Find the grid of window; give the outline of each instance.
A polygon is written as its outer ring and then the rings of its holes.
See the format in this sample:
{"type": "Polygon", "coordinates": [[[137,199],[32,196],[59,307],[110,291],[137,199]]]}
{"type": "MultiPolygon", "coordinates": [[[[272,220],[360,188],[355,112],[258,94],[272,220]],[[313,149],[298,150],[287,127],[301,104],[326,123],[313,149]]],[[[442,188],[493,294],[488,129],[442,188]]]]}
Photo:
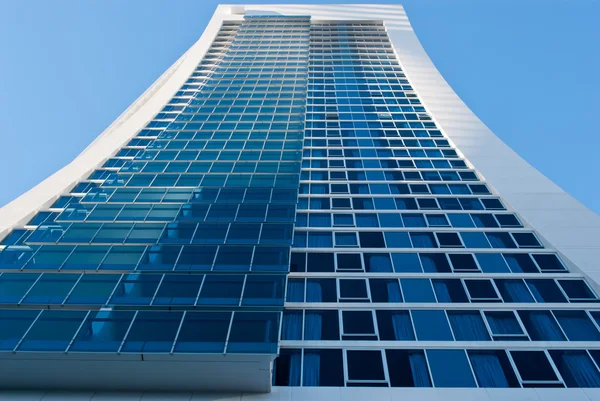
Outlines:
{"type": "Polygon", "coordinates": [[[570,272],[554,251],[496,195],[448,141],[420,101],[398,63],[382,23],[313,23],[311,27],[306,124],[299,199],[281,335],[281,349],[272,383],[287,386],[498,387],[600,387],[600,351],[593,349],[600,336],[598,297],[580,274],[570,272]]]}
{"type": "Polygon", "coordinates": [[[19,306],[20,310],[0,310],[0,325],[11,329],[0,334],[0,347],[3,351],[242,353],[276,354],[297,204],[305,114],[309,48],[310,21],[308,17],[246,17],[243,22],[224,22],[208,52],[184,85],[154,119],[106,163],[56,201],[49,210],[38,213],[24,228],[16,229],[3,240],[0,255],[0,306],[19,306]],[[59,305],[70,310],[45,310],[59,305]]]}

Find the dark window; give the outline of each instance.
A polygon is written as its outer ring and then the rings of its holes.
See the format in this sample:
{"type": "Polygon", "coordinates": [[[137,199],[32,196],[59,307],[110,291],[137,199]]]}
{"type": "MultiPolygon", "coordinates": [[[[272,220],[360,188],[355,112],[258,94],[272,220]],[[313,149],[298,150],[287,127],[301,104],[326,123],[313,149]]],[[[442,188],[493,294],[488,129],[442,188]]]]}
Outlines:
{"type": "Polygon", "coordinates": [[[559,280],[560,285],[569,298],[570,302],[584,302],[592,300],[597,300],[595,295],[583,280],[559,280]]]}
{"type": "Polygon", "coordinates": [[[304,351],[303,368],[303,386],[328,386],[339,387],[344,385],[343,367],[342,350],[338,349],[324,350],[326,349],[308,349],[304,351]]]}
{"type": "Polygon", "coordinates": [[[525,280],[537,302],[544,303],[550,303],[555,302],[562,303],[567,302],[565,297],[558,287],[555,281],[548,279],[537,280],[525,280]]]}
{"type": "Polygon", "coordinates": [[[384,248],[385,244],[383,236],[383,233],[379,232],[361,232],[359,233],[361,248],[384,248]]]}
{"type": "Polygon", "coordinates": [[[342,340],[377,340],[377,336],[375,334],[375,330],[373,320],[373,316],[371,311],[342,311],[343,325],[343,333],[342,340]]]}
{"type": "Polygon", "coordinates": [[[332,253],[309,253],[307,256],[307,272],[334,272],[334,262],[332,253]]]}
{"type": "Polygon", "coordinates": [[[340,340],[339,325],[339,318],[337,310],[314,310],[308,309],[305,311],[304,332],[304,341],[327,340],[340,340]]]}
{"type": "Polygon", "coordinates": [[[475,272],[479,271],[479,269],[472,254],[448,254],[453,267],[454,272],[455,271],[475,272]]]}
{"type": "Polygon", "coordinates": [[[275,361],[274,376],[274,385],[279,386],[300,386],[301,353],[301,350],[295,349],[281,349],[278,357],[275,361]]]}
{"type": "Polygon", "coordinates": [[[368,295],[367,291],[366,280],[362,279],[339,279],[340,302],[368,302],[368,295]]]}
{"type": "Polygon", "coordinates": [[[478,351],[468,350],[468,355],[479,387],[493,388],[521,387],[505,352],[492,350],[488,351],[478,351]]]}
{"type": "Polygon", "coordinates": [[[464,280],[466,287],[472,301],[477,302],[498,302],[499,298],[497,293],[493,285],[491,280],[464,280]]]}
{"type": "Polygon", "coordinates": [[[383,381],[385,378],[382,356],[380,351],[347,351],[348,380],[355,381],[383,381]]]}
{"type": "Polygon", "coordinates": [[[336,253],[337,263],[337,270],[342,271],[363,271],[361,256],[360,254],[348,253],[336,253]]]}
{"type": "Polygon", "coordinates": [[[408,311],[378,310],[376,313],[379,336],[381,341],[411,341],[415,340],[412,322],[410,315],[408,311]]]}
{"type": "Polygon", "coordinates": [[[444,232],[446,233],[436,233],[437,238],[440,245],[440,247],[463,247],[461,240],[457,233],[450,233],[444,232]]]}
{"type": "Polygon", "coordinates": [[[469,302],[467,295],[461,281],[458,279],[434,279],[432,281],[436,296],[438,302],[443,303],[454,302],[461,303],[465,303],[469,302]]]}
{"type": "MultiPolygon", "coordinates": [[[[511,355],[517,369],[526,387],[536,387],[534,384],[542,382],[558,382],[558,378],[547,357],[543,351],[511,351],[511,355]]],[[[557,383],[557,386],[561,387],[563,386],[557,383]]]]}
{"type": "Polygon", "coordinates": [[[431,387],[431,381],[425,357],[423,351],[395,350],[385,350],[391,387],[431,387]]]}

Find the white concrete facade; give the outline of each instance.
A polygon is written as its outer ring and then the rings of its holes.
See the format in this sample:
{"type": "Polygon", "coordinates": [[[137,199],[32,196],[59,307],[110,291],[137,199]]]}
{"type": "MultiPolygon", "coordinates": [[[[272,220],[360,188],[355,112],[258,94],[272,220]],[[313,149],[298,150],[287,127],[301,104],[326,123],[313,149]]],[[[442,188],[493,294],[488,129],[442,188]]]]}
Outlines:
{"type": "MultiPolygon", "coordinates": [[[[186,80],[203,57],[224,20],[241,20],[245,13],[264,14],[311,15],[312,20],[382,20],[406,75],[425,106],[444,133],[501,198],[539,234],[550,249],[557,249],[573,271],[580,271],[589,277],[596,290],[600,290],[600,245],[597,240],[600,236],[600,218],[536,170],[505,144],[470,111],[439,73],[420,44],[402,7],[398,5],[266,5],[231,6],[223,5],[218,8],[201,38],[106,130],[70,164],[0,210],[0,238],[13,228],[21,226],[38,211],[48,207],[63,193],[67,191],[120,149],[163,107],[186,80]]],[[[0,392],[0,400],[62,400],[93,401],[110,400],[263,401],[370,401],[374,400],[465,401],[551,401],[556,400],[585,401],[600,400],[600,389],[500,389],[326,388],[274,387],[270,394],[124,393],[108,393],[0,392]]]]}

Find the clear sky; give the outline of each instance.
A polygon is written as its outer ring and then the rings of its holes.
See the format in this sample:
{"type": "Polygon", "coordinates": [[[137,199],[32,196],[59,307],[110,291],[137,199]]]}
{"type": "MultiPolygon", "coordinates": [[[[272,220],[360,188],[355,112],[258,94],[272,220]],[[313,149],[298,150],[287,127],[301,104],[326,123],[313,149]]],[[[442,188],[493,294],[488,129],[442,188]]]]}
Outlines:
{"type": "MultiPolygon", "coordinates": [[[[69,162],[100,133],[165,70],[199,38],[219,0],[1,0],[0,14],[0,206],[9,202],[69,162]]],[[[472,110],[503,140],[540,171],[596,212],[600,213],[599,159],[600,133],[598,118],[600,114],[600,22],[600,0],[452,0],[412,0],[396,1],[374,0],[380,3],[402,3],[422,44],[444,77],[472,110]]],[[[330,0],[312,3],[350,3],[354,2],[330,0]]],[[[221,3],[245,3],[249,1],[225,0],[221,3]]],[[[274,1],[264,0],[259,3],[287,3],[283,0],[274,1]]]]}

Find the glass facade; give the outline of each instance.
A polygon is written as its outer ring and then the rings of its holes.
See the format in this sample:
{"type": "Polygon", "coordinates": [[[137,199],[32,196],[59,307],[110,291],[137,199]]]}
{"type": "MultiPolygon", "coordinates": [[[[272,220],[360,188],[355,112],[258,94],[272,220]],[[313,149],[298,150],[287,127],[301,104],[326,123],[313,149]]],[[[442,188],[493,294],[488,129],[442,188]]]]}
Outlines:
{"type": "Polygon", "coordinates": [[[255,16],[224,23],[202,62],[162,111],[101,167],[33,219],[4,238],[0,248],[0,352],[250,354],[277,355],[271,380],[275,386],[420,387],[600,387],[600,310],[597,296],[580,273],[570,271],[552,247],[513,212],[450,142],[420,100],[400,66],[382,22],[313,22],[309,16],[255,16]]]}

